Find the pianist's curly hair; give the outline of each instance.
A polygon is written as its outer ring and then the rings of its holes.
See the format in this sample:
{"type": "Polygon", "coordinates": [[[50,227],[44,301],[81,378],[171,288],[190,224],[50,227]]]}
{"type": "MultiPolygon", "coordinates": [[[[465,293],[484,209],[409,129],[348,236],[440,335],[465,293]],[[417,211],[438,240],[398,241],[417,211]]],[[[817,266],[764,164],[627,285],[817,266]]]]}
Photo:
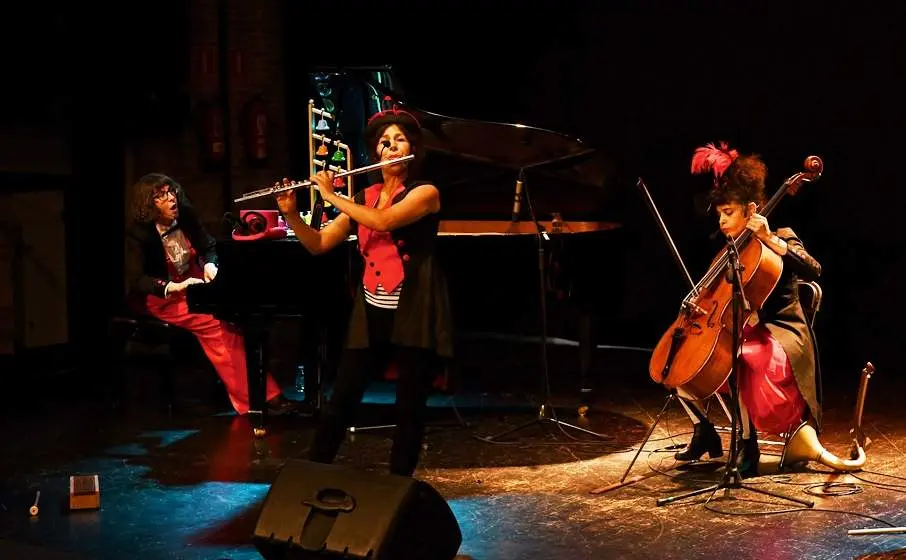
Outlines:
{"type": "Polygon", "coordinates": [[[708,196],[712,207],[733,202],[744,204],[751,202],[761,205],[764,201],[765,182],[767,174],[766,166],[758,154],[740,155],[735,149],[730,150],[726,142],[722,142],[717,146],[710,144],[697,148],[693,157],[691,169],[693,174],[714,172],[714,184],[708,196]]]}
{"type": "Polygon", "coordinates": [[[363,136],[367,152],[371,160],[376,162],[378,158],[375,149],[380,138],[388,127],[395,124],[404,132],[410,144],[411,153],[415,156],[409,163],[408,170],[408,177],[411,178],[418,173],[424,156],[424,143],[421,127],[416,118],[409,113],[395,107],[376,114],[370,118],[364,132],[363,136]]]}
{"type": "Polygon", "coordinates": [[[153,199],[163,188],[167,186],[176,191],[178,205],[182,216],[184,209],[191,206],[183,188],[174,180],[166,175],[158,173],[149,173],[140,178],[133,186],[132,199],[130,214],[131,220],[136,223],[150,223],[157,219],[158,212],[153,199]]]}

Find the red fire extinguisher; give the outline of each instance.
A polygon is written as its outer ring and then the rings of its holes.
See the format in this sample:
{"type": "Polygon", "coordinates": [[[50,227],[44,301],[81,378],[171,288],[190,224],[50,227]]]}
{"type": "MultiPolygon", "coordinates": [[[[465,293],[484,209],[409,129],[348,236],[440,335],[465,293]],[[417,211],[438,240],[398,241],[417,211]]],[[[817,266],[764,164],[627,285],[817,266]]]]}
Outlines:
{"type": "Polygon", "coordinates": [[[223,122],[223,113],[220,103],[216,100],[210,100],[202,103],[200,110],[202,154],[206,163],[213,165],[219,164],[223,162],[225,157],[225,142],[223,122]]]}
{"type": "Polygon", "coordinates": [[[268,155],[268,120],[266,112],[266,108],[261,95],[259,94],[248,102],[245,107],[244,114],[244,128],[243,135],[246,147],[247,156],[251,162],[261,162],[267,159],[268,155]]]}

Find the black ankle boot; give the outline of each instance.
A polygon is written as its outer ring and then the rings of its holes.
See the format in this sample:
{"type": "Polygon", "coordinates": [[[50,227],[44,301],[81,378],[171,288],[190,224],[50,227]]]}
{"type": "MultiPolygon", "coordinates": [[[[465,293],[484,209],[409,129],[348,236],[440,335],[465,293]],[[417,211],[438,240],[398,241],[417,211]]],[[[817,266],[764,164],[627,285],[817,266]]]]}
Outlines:
{"type": "Polygon", "coordinates": [[[743,439],[739,441],[740,451],[738,467],[740,474],[743,478],[758,476],[758,468],[760,456],[760,451],[757,438],[754,434],[748,439],[743,439]]]}
{"type": "Polygon", "coordinates": [[[675,459],[682,461],[699,460],[706,451],[712,459],[723,455],[721,440],[712,423],[705,421],[700,421],[694,425],[694,434],[686,449],[681,452],[675,454],[675,459]]]}

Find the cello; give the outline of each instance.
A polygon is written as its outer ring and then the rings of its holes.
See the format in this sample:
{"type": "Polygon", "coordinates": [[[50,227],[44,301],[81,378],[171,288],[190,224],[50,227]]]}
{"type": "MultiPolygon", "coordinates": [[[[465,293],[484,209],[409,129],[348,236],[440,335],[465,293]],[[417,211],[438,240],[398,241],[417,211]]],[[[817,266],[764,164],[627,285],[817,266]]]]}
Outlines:
{"type": "MultiPolygon", "coordinates": [[[[715,257],[704,276],[683,299],[678,315],[654,348],[649,364],[649,374],[652,379],[685,398],[693,400],[705,400],[719,390],[730,376],[733,363],[733,318],[732,309],[733,287],[725,275],[730,261],[727,246],[715,257]]],[[[740,265],[742,289],[748,305],[740,314],[739,330],[761,307],[776,287],[783,270],[782,257],[761,243],[747,228],[735,241],[740,265]]],[[[823,163],[818,156],[808,156],[804,163],[804,170],[789,177],[758,212],[766,218],[785,195],[796,196],[803,183],[818,181],[823,171],[823,163]]],[[[664,234],[670,240],[665,228],[660,224],[664,234]]]]}

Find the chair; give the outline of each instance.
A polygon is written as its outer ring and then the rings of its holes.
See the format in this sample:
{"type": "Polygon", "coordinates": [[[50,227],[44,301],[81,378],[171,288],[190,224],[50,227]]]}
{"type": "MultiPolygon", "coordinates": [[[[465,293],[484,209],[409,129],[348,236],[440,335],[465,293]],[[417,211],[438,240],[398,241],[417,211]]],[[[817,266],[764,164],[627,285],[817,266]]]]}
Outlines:
{"type": "Polygon", "coordinates": [[[823,293],[821,286],[817,282],[809,281],[799,280],[797,284],[797,288],[799,292],[800,301],[807,321],[810,327],[814,328],[814,321],[822,303],[823,293]],[[807,300],[803,300],[803,289],[808,292],[807,300]]]}

